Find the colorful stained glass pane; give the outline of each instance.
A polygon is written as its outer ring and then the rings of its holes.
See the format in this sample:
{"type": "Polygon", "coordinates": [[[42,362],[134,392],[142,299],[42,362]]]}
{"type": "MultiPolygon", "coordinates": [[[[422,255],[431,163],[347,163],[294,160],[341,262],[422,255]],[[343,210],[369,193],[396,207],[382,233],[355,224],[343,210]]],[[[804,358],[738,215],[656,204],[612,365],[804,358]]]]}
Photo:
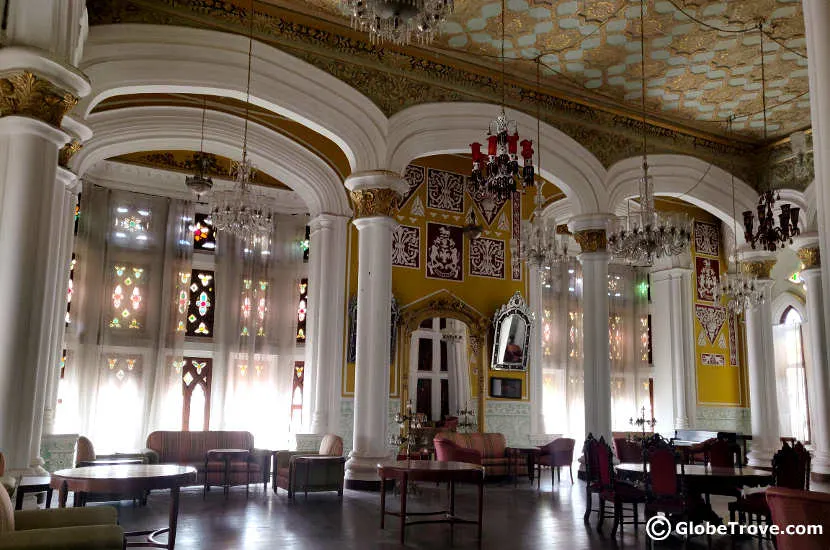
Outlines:
{"type": "Polygon", "coordinates": [[[201,316],[207,315],[206,314],[211,305],[208,295],[205,291],[200,293],[197,303],[198,311],[201,316]]]}
{"type": "Polygon", "coordinates": [[[128,328],[134,330],[143,329],[145,313],[144,301],[146,277],[144,278],[145,268],[128,265],[112,265],[112,277],[111,304],[113,319],[109,324],[109,328],[118,329],[128,328]]]}
{"type": "Polygon", "coordinates": [[[191,226],[191,230],[193,235],[193,245],[195,250],[215,250],[216,246],[215,230],[209,215],[197,213],[194,218],[194,222],[191,226]]]}
{"type": "Polygon", "coordinates": [[[306,338],[307,308],[308,286],[308,279],[302,279],[298,287],[299,292],[298,303],[296,311],[297,319],[297,325],[296,342],[301,343],[305,342],[306,338]]]}
{"type": "Polygon", "coordinates": [[[214,272],[204,270],[192,270],[190,281],[192,281],[187,308],[188,315],[187,319],[188,323],[186,332],[187,336],[207,337],[212,336],[213,332],[215,295],[214,282],[214,272]]]}
{"type": "Polygon", "coordinates": [[[200,335],[204,335],[206,336],[210,334],[210,330],[207,327],[204,322],[200,322],[198,327],[195,331],[196,334],[200,335]]]}

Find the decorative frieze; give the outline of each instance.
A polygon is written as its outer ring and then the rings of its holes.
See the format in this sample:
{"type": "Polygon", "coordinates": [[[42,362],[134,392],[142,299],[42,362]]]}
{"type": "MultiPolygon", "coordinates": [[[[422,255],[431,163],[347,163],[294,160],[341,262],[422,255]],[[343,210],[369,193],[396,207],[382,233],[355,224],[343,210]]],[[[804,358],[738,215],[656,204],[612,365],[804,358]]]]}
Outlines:
{"type": "Polygon", "coordinates": [[[351,191],[350,194],[354,207],[354,212],[355,218],[379,216],[394,216],[397,212],[401,196],[398,192],[392,189],[384,188],[365,188],[351,191]]]}
{"type": "Polygon", "coordinates": [[[64,115],[77,104],[78,98],[56,86],[52,82],[29,71],[23,70],[4,74],[0,79],[0,117],[7,116],[23,116],[37,119],[56,127],[60,127],[64,115]]]}
{"type": "Polygon", "coordinates": [[[590,229],[586,230],[578,231],[574,232],[574,237],[581,249],[581,253],[588,253],[602,251],[606,250],[607,246],[607,237],[604,229],[590,229]]]}
{"type": "Polygon", "coordinates": [[[806,247],[798,250],[798,255],[801,261],[803,270],[818,268],[821,266],[820,251],[819,246],[813,247],[806,247]]]}

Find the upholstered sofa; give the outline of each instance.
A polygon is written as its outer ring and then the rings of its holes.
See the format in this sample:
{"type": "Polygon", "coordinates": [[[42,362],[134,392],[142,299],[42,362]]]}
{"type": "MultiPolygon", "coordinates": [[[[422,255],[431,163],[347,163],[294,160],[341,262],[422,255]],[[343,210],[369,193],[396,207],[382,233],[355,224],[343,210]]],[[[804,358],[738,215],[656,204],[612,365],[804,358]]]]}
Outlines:
{"type": "MultiPolygon", "coordinates": [[[[440,432],[435,437],[436,447],[443,444],[439,441],[446,441],[461,448],[477,452],[481,458],[480,464],[485,467],[485,472],[488,477],[506,475],[511,472],[508,456],[506,452],[507,446],[505,436],[500,433],[472,433],[440,432]]],[[[523,458],[515,459],[512,469],[512,473],[519,475],[527,475],[527,463],[523,458]]]]}
{"type": "Polygon", "coordinates": [[[342,498],[344,481],[346,459],[343,455],[343,439],[335,434],[326,434],[321,441],[318,452],[277,451],[275,461],[272,488],[276,494],[279,487],[287,491],[289,498],[293,498],[298,491],[304,493],[320,491],[336,491],[342,498]],[[301,457],[314,457],[310,460],[302,460],[301,457]]]}
{"type": "Polygon", "coordinates": [[[270,476],[270,466],[271,452],[255,448],[253,435],[246,431],[156,431],[149,435],[146,442],[147,448],[157,453],[159,463],[171,463],[192,466],[197,469],[197,485],[204,485],[206,474],[208,485],[224,485],[225,462],[221,461],[209,461],[206,468],[205,459],[207,451],[213,449],[246,449],[250,451],[249,460],[230,461],[229,485],[243,485],[247,483],[262,483],[265,490],[270,476]]]}

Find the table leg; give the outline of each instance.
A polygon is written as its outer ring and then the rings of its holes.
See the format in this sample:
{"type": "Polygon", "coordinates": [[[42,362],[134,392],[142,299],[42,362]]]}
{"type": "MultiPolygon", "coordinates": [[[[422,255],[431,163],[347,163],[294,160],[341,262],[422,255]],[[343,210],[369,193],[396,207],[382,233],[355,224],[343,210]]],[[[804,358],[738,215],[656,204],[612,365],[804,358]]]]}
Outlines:
{"type": "Polygon", "coordinates": [[[15,510],[22,510],[23,500],[24,495],[25,493],[20,486],[19,488],[18,486],[15,501],[15,510]]]}
{"type": "Polygon", "coordinates": [[[177,486],[171,487],[171,498],[169,524],[168,541],[167,550],[174,550],[177,526],[177,521],[179,505],[180,488],[177,486]]]}
{"type": "Polygon", "coordinates": [[[534,455],[531,453],[527,453],[527,461],[528,477],[532,487],[534,479],[534,472],[533,468],[534,464],[534,455]]]}
{"type": "Polygon", "coordinates": [[[226,501],[229,495],[230,483],[229,474],[230,476],[230,457],[225,455],[224,466],[225,466],[224,471],[224,494],[226,501]]]}
{"type": "Polygon", "coordinates": [[[68,494],[68,487],[65,481],[61,483],[59,490],[59,508],[65,508],[66,506],[68,494]]]}
{"type": "Polygon", "coordinates": [[[206,456],[205,460],[204,477],[203,500],[206,498],[206,493],[208,490],[209,475],[208,464],[208,457],[206,456]]]}
{"type": "Polygon", "coordinates": [[[484,482],[482,477],[478,483],[478,539],[481,540],[482,536],[483,514],[483,504],[484,482]]]}
{"type": "Polygon", "coordinates": [[[381,505],[381,515],[380,528],[384,530],[385,522],[385,511],[386,489],[385,483],[386,479],[383,477],[381,477],[381,487],[380,491],[381,505]]]}
{"type": "Polygon", "coordinates": [[[400,514],[400,543],[403,544],[405,539],[406,515],[408,479],[408,475],[404,474],[401,481],[400,514]]]}
{"type": "Polygon", "coordinates": [[[48,509],[51,507],[51,503],[53,494],[53,489],[50,487],[46,492],[46,499],[45,508],[48,509]]]}
{"type": "Polygon", "coordinates": [[[451,516],[455,515],[454,501],[455,497],[455,481],[451,479],[450,484],[449,509],[449,512],[451,516]]]}

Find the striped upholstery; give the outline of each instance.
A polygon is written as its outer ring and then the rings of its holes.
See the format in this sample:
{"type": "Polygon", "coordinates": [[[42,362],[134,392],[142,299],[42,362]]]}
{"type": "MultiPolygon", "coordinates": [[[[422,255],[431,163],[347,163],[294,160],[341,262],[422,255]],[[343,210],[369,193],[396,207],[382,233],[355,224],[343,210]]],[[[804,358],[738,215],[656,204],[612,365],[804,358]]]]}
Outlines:
{"type": "MultiPolygon", "coordinates": [[[[470,433],[442,432],[436,435],[436,439],[440,438],[448,440],[463,448],[476,450],[481,456],[481,462],[488,476],[508,475],[508,459],[505,452],[507,447],[504,435],[500,433],[470,433]]],[[[516,464],[517,475],[527,474],[527,466],[525,460],[519,460],[516,464]]]]}

